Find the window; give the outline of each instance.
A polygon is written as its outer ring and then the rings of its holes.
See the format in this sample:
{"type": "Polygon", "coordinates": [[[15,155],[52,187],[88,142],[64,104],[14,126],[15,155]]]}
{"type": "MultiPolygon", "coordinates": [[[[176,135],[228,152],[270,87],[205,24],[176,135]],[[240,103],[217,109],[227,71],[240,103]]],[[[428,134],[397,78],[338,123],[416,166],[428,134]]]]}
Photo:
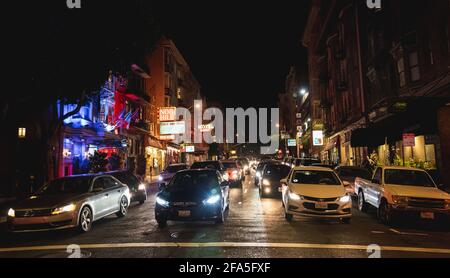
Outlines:
{"type": "Polygon", "coordinates": [[[170,107],[171,105],[170,96],[165,96],[165,105],[166,107],[170,107]]]}
{"type": "Polygon", "coordinates": [[[18,131],[18,137],[21,139],[26,138],[26,128],[19,128],[18,131]]]}
{"type": "Polygon", "coordinates": [[[420,79],[420,70],[419,63],[418,52],[416,51],[409,54],[409,64],[410,68],[411,80],[412,82],[419,81],[420,79]]]}
{"type": "Polygon", "coordinates": [[[165,76],[165,88],[169,88],[168,89],[172,88],[172,79],[171,75],[167,74],[165,76]]]}
{"type": "Polygon", "coordinates": [[[397,72],[399,77],[399,81],[400,87],[404,87],[406,84],[406,79],[405,66],[404,59],[402,56],[397,62],[397,72]]]}

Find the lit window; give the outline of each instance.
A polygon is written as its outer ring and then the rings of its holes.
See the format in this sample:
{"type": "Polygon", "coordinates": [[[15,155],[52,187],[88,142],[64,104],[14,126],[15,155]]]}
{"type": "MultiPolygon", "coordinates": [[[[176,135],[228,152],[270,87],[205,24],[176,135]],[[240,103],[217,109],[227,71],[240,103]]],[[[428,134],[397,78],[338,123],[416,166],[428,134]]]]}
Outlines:
{"type": "Polygon", "coordinates": [[[18,137],[22,139],[25,138],[26,138],[26,128],[19,128],[18,131],[18,137]]]}
{"type": "Polygon", "coordinates": [[[411,74],[411,81],[416,81],[420,80],[420,72],[419,63],[418,52],[413,52],[409,54],[409,62],[411,74]]]}

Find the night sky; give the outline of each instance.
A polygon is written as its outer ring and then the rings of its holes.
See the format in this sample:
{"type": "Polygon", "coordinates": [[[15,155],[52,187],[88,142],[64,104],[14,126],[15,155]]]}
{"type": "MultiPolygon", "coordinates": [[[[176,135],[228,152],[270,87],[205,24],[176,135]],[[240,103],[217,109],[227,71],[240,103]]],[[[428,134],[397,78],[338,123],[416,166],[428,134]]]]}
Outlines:
{"type": "Polygon", "coordinates": [[[306,71],[306,50],[302,47],[301,39],[306,21],[309,7],[309,0],[283,1],[244,1],[161,1],[155,2],[154,13],[161,25],[162,30],[173,40],[190,65],[193,72],[203,87],[203,92],[208,99],[218,101],[226,107],[248,106],[275,107],[277,99],[276,95],[284,90],[285,79],[288,73],[290,65],[297,65],[306,71]]]}
{"type": "Polygon", "coordinates": [[[222,107],[277,107],[277,94],[284,91],[285,80],[291,65],[296,65],[307,71],[306,50],[300,45],[309,8],[309,0],[257,1],[210,1],[203,0],[175,1],[123,0],[117,1],[95,0],[82,0],[82,10],[68,10],[66,0],[14,1],[14,7],[7,9],[13,16],[8,26],[15,26],[9,30],[13,51],[17,51],[13,63],[21,73],[19,82],[28,88],[20,92],[26,94],[72,94],[77,95],[82,88],[97,88],[105,78],[108,70],[115,61],[124,56],[139,52],[146,38],[146,24],[153,21],[159,32],[174,40],[180,51],[189,63],[194,74],[202,86],[202,91],[208,100],[221,103],[222,107]]]}

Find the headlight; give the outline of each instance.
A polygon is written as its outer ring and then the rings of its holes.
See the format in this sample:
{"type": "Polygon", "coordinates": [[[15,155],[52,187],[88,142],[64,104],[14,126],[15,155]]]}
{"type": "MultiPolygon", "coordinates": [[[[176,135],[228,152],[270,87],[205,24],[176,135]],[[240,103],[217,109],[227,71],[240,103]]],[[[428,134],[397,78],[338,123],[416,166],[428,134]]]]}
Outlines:
{"type": "Polygon", "coordinates": [[[271,184],[269,180],[265,179],[264,178],[262,184],[265,186],[270,186],[271,184]]]}
{"type": "Polygon", "coordinates": [[[145,191],[146,189],[146,185],[144,184],[140,184],[138,188],[138,190],[145,191]]]}
{"type": "Polygon", "coordinates": [[[339,199],[340,202],[345,203],[349,203],[351,201],[351,197],[347,195],[342,197],[339,199]]]}
{"type": "Polygon", "coordinates": [[[76,205],[74,204],[70,204],[65,206],[57,208],[52,211],[52,215],[56,215],[68,212],[71,212],[75,210],[76,209],[76,205]]]}
{"type": "Polygon", "coordinates": [[[295,193],[291,192],[289,192],[289,198],[292,200],[297,201],[302,200],[302,197],[299,195],[295,193]]]}
{"type": "Polygon", "coordinates": [[[12,218],[16,217],[15,216],[15,210],[11,208],[10,208],[8,212],[8,216],[12,218]]]}
{"type": "Polygon", "coordinates": [[[163,178],[160,174],[158,177],[158,181],[163,181],[163,178]]]}
{"type": "Polygon", "coordinates": [[[408,197],[402,196],[392,196],[393,203],[396,204],[408,204],[408,197]]]}
{"type": "Polygon", "coordinates": [[[221,198],[221,196],[219,195],[215,195],[211,197],[205,201],[204,202],[204,203],[209,205],[213,205],[219,202],[221,198]]]}
{"type": "Polygon", "coordinates": [[[156,198],[156,203],[164,207],[169,207],[169,202],[159,197],[156,198]]]}
{"type": "Polygon", "coordinates": [[[256,177],[260,178],[261,176],[261,174],[258,170],[256,173],[256,177]]]}

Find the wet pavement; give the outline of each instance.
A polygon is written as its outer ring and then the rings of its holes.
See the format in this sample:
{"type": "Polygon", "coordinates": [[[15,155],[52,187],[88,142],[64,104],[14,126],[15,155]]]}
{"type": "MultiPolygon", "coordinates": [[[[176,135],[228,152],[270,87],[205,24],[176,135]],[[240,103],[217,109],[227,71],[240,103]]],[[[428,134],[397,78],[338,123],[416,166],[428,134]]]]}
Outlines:
{"type": "Polygon", "coordinates": [[[11,235],[3,231],[0,235],[0,257],[67,257],[74,254],[84,258],[92,257],[135,258],[211,258],[366,258],[370,256],[393,257],[450,257],[450,226],[443,223],[421,223],[401,224],[395,227],[385,226],[377,222],[374,211],[364,214],[355,209],[351,225],[342,224],[336,221],[330,221],[296,218],[290,224],[284,219],[281,200],[276,198],[260,199],[257,188],[253,184],[253,178],[248,176],[241,188],[232,188],[230,197],[231,205],[224,224],[220,225],[206,222],[185,223],[181,222],[169,222],[167,227],[163,229],[158,228],[154,215],[155,190],[150,193],[148,201],[144,205],[132,204],[126,218],[109,217],[94,223],[92,231],[86,234],[79,234],[75,231],[64,231],[11,235]],[[69,251],[79,246],[81,250],[69,251]]]}

